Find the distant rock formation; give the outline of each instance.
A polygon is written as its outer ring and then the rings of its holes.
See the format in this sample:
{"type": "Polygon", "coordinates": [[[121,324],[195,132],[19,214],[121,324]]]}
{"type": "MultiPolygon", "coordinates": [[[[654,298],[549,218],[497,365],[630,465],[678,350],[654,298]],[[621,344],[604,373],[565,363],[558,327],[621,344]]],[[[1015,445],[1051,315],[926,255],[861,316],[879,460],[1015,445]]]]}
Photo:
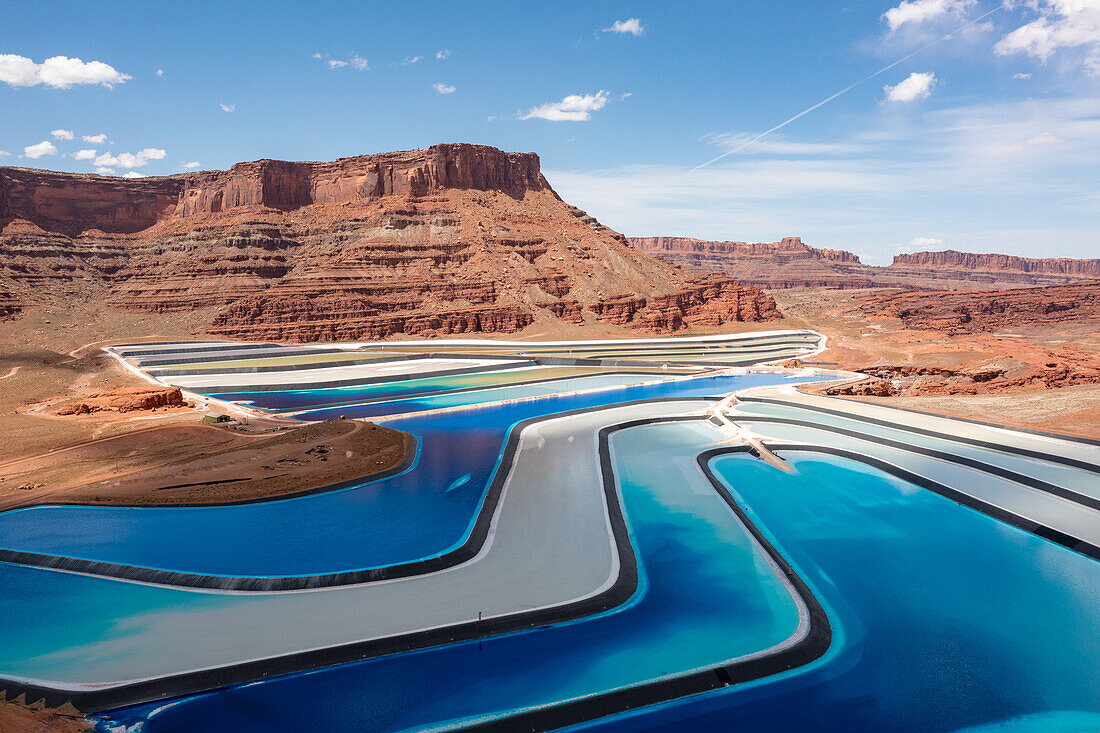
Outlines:
{"type": "Polygon", "coordinates": [[[1007,275],[1056,276],[1078,279],[1100,279],[1100,259],[1079,259],[1061,258],[1039,259],[997,254],[980,254],[961,252],[953,250],[928,251],[896,255],[890,268],[923,268],[988,274],[994,278],[1007,275]]]}
{"type": "Polygon", "coordinates": [[[1100,260],[1034,259],[995,254],[971,254],[951,250],[897,255],[889,267],[866,266],[851,252],[810,247],[798,237],[787,237],[778,242],[760,243],[713,241],[673,237],[628,238],[630,246],[687,268],[723,272],[747,284],[765,288],[818,287],[848,288],[893,287],[922,290],[962,290],[1027,287],[1062,284],[1100,277],[1100,260]]]}
{"type": "Polygon", "coordinates": [[[863,288],[873,286],[872,279],[861,274],[866,268],[855,254],[846,251],[814,248],[803,243],[800,237],[786,237],[777,242],[757,243],[701,240],[677,237],[642,237],[627,239],[629,244],[639,250],[690,269],[721,272],[732,275],[745,284],[776,289],[799,287],[863,288]]]}
{"type": "Polygon", "coordinates": [[[1071,323],[1100,322],[1100,280],[1065,285],[990,291],[898,293],[868,296],[860,309],[866,314],[900,319],[907,328],[958,333],[1009,331],[1030,326],[1047,326],[1053,323],[1071,323]]]}
{"type": "Polygon", "coordinates": [[[125,179],[0,167],[0,317],[15,315],[22,304],[62,298],[103,298],[123,308],[157,313],[210,309],[208,333],[229,337],[300,340],[383,338],[391,335],[514,332],[540,321],[601,322],[648,330],[673,331],[692,325],[779,318],[773,299],[724,276],[696,274],[628,247],[622,236],[559,198],[540,172],[538,155],[465,144],[443,144],[420,150],[353,157],[325,163],[264,160],[238,164],[226,171],[193,172],[158,178],[125,179]]]}

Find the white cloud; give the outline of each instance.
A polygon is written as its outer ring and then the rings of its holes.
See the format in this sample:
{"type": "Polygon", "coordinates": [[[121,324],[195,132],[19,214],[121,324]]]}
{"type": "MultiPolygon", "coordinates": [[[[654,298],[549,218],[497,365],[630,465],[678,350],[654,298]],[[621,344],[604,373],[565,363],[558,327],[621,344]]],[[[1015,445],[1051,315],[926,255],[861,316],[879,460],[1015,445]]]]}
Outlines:
{"type": "MultiPolygon", "coordinates": [[[[331,59],[327,61],[328,66],[333,70],[347,67],[351,67],[357,70],[362,71],[369,70],[370,67],[367,59],[357,54],[349,56],[347,60],[331,59]]],[[[314,58],[321,58],[320,54],[314,54],[314,58]]]]}
{"type": "Polygon", "coordinates": [[[158,68],[156,71],[156,75],[157,77],[161,77],[165,74],[164,73],[163,69],[158,68]]]}
{"type": "Polygon", "coordinates": [[[74,135],[71,130],[55,129],[49,134],[58,141],[66,140],[70,140],[74,139],[74,135]]]}
{"type": "Polygon", "coordinates": [[[9,151],[0,150],[0,157],[9,157],[12,155],[9,151]]]}
{"type": "Polygon", "coordinates": [[[192,162],[187,162],[182,165],[183,168],[188,169],[194,169],[200,167],[200,163],[197,161],[190,161],[192,162]]]}
{"type": "Polygon", "coordinates": [[[97,167],[94,172],[100,175],[115,175],[116,171],[114,169],[107,167],[97,167]]]}
{"type": "Polygon", "coordinates": [[[1084,68],[1087,74],[1091,76],[1100,76],[1100,53],[1088,57],[1084,64],[1084,68]]]}
{"type": "Polygon", "coordinates": [[[103,167],[136,168],[146,165],[149,161],[163,159],[166,155],[166,151],[162,149],[147,148],[135,153],[122,153],[115,155],[105,153],[96,157],[94,161],[95,165],[103,167]]]}
{"type": "Polygon", "coordinates": [[[411,65],[417,63],[424,58],[418,55],[417,56],[407,57],[402,63],[402,65],[411,65]]]}
{"type": "Polygon", "coordinates": [[[619,101],[622,101],[626,99],[631,96],[632,96],[633,92],[625,92],[619,96],[619,101]]]}
{"type": "Polygon", "coordinates": [[[436,83],[432,84],[432,88],[440,94],[450,94],[456,92],[456,86],[446,84],[441,82],[436,83]]]}
{"type": "Polygon", "coordinates": [[[1032,74],[1028,73],[1017,73],[1013,75],[1013,79],[1022,80],[1032,79],[1032,74]]]}
{"type": "Polygon", "coordinates": [[[71,155],[76,160],[93,160],[96,156],[96,149],[82,149],[71,155]]]}
{"type": "Polygon", "coordinates": [[[101,133],[96,135],[86,135],[82,136],[82,140],[87,143],[98,144],[105,144],[107,141],[107,137],[105,133],[101,133]]]}
{"type": "Polygon", "coordinates": [[[557,102],[547,103],[533,108],[525,113],[520,114],[520,119],[525,120],[536,118],[552,121],[585,121],[590,119],[590,112],[602,109],[607,103],[609,99],[608,91],[601,90],[594,94],[576,95],[569,95],[557,102]]]}
{"type": "Polygon", "coordinates": [[[447,58],[451,55],[450,49],[444,49],[436,52],[435,57],[438,60],[443,60],[447,58]]]}
{"type": "Polygon", "coordinates": [[[1058,136],[1048,131],[1044,131],[1027,139],[1026,145],[1034,147],[1058,144],[1064,142],[1064,140],[1058,136]]]}
{"type": "Polygon", "coordinates": [[[0,54],[0,80],[14,87],[26,87],[41,84],[60,89],[67,89],[74,85],[89,84],[105,86],[109,88],[114,84],[120,84],[132,78],[99,61],[84,62],[80,59],[61,56],[52,57],[39,64],[28,58],[13,54],[0,54]]]}
{"type": "Polygon", "coordinates": [[[1045,62],[1060,49],[1086,46],[1091,50],[1085,62],[1086,70],[1090,72],[1100,69],[1100,3],[1096,0],[1033,0],[1027,5],[1040,14],[1038,18],[1012,31],[995,44],[994,51],[1000,55],[1022,53],[1045,62]]]}
{"type": "Polygon", "coordinates": [[[322,60],[322,54],[319,52],[315,52],[312,56],[312,58],[320,60],[321,58],[322,60]]]}
{"type": "Polygon", "coordinates": [[[229,113],[235,112],[235,104],[228,104],[223,102],[219,104],[222,111],[229,113]]]}
{"type": "Polygon", "coordinates": [[[639,18],[631,18],[624,20],[616,20],[610,27],[603,29],[606,32],[611,32],[623,34],[629,33],[635,36],[639,36],[643,34],[644,28],[641,24],[639,18]]]}
{"type": "Polygon", "coordinates": [[[922,237],[915,237],[910,241],[910,245],[920,247],[943,245],[943,240],[938,238],[922,237]]]}
{"type": "Polygon", "coordinates": [[[927,98],[936,82],[935,74],[931,72],[918,73],[914,72],[901,82],[892,86],[888,85],[884,86],[887,101],[907,103],[927,98]]]}
{"type": "Polygon", "coordinates": [[[885,12],[882,16],[893,31],[906,24],[912,24],[916,25],[941,20],[950,16],[958,17],[962,16],[966,9],[974,5],[977,0],[904,0],[899,5],[885,12]]]}
{"type": "Polygon", "coordinates": [[[49,141],[42,141],[40,143],[24,147],[24,155],[29,158],[36,159],[40,158],[46,155],[56,155],[58,152],[57,148],[49,141]]]}
{"type": "Polygon", "coordinates": [[[121,176],[124,178],[138,178],[145,177],[144,175],[135,171],[129,171],[121,176]]]}
{"type": "Polygon", "coordinates": [[[499,117],[496,115],[489,115],[487,118],[487,122],[491,122],[495,121],[499,117]]]}

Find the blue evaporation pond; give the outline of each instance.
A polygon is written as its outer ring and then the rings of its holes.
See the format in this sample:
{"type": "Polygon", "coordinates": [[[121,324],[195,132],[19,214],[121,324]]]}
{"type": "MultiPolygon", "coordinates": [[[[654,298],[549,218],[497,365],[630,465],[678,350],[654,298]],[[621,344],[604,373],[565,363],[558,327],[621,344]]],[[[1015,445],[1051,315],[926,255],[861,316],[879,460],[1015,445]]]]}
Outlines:
{"type": "MultiPolygon", "coordinates": [[[[626,518],[640,565],[640,589],[625,606],[601,615],[529,631],[364,661],[194,696],[149,718],[142,733],[192,731],[215,722],[220,729],[239,731],[358,730],[407,730],[439,725],[446,727],[478,717],[497,717],[520,710],[658,679],[673,673],[716,666],[734,658],[772,648],[790,639],[799,627],[799,611],[791,593],[726,504],[694,466],[697,448],[724,437],[718,430],[699,422],[642,426],[611,435],[626,518]]],[[[113,722],[131,725],[165,704],[161,702],[112,713],[113,722]]]]}
{"type": "Polygon", "coordinates": [[[315,406],[381,399],[397,398],[409,395],[442,392],[451,390],[487,387],[496,384],[502,376],[513,377],[518,373],[528,374],[531,380],[539,379],[542,374],[552,375],[552,369],[529,368],[498,370],[469,374],[447,375],[422,378],[396,379],[391,381],[323,388],[230,392],[219,392],[213,388],[204,388],[204,393],[227,401],[244,402],[263,409],[282,410],[304,409],[315,406]]]}
{"type": "Polygon", "coordinates": [[[370,418],[411,413],[436,409],[474,405],[490,402],[546,396],[566,392],[608,388],[660,380],[660,375],[594,375],[538,383],[491,387],[476,390],[428,395],[414,398],[390,400],[357,405],[349,405],[308,411],[294,415],[297,419],[311,421],[330,419],[342,416],[350,418],[370,418]]]}
{"type": "MultiPolygon", "coordinates": [[[[523,385],[376,403],[306,411],[295,416],[303,420],[316,421],[338,417],[361,418],[400,414],[452,407],[476,405],[484,402],[545,396],[559,392],[607,387],[610,391],[591,396],[593,400],[590,404],[584,394],[576,397],[583,404],[599,405],[653,398],[722,395],[742,388],[764,384],[817,381],[821,378],[786,378],[772,374],[750,373],[745,375],[698,377],[637,384],[655,376],[621,375],[578,378],[531,385],[523,385]]],[[[574,399],[567,397],[554,399],[574,399]]]]}
{"type": "Polygon", "coordinates": [[[393,427],[419,435],[422,448],[416,466],[401,475],[342,490],[289,499],[232,506],[149,508],[67,506],[49,505],[0,513],[0,547],[193,573],[239,576],[277,576],[304,575],[370,568],[434,556],[461,544],[468,534],[512,424],[531,417],[643,398],[722,394],[745,387],[807,379],[789,379],[773,374],[751,374],[683,380],[573,396],[556,397],[392,422],[393,427]],[[466,473],[471,479],[447,492],[466,473]]]}
{"type": "Polygon", "coordinates": [[[1100,654],[1100,563],[851,460],[787,451],[782,454],[796,469],[789,475],[745,456],[724,456],[711,462],[716,473],[726,482],[825,604],[836,609],[850,643],[827,665],[652,708],[585,726],[609,731],[737,729],[759,731],[822,730],[867,731],[1073,731],[1100,730],[1100,679],[1095,670],[1100,654]]]}

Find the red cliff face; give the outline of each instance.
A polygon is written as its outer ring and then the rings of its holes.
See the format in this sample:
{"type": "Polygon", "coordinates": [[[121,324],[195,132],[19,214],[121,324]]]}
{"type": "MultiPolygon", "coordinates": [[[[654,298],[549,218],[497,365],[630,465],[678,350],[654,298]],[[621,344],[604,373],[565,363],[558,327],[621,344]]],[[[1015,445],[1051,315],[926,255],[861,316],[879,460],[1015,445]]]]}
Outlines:
{"type": "Polygon", "coordinates": [[[538,155],[531,153],[506,153],[490,147],[443,143],[424,150],[352,157],[326,163],[265,160],[238,164],[226,171],[186,174],[175,215],[181,217],[227,212],[236,209],[265,208],[288,211],[316,204],[358,204],[389,196],[424,196],[443,189],[466,189],[502,192],[515,195],[549,188],[540,173],[538,155]]]}
{"type": "Polygon", "coordinates": [[[30,222],[44,230],[74,236],[88,230],[98,230],[109,233],[134,233],[146,229],[175,210],[183,183],[182,177],[129,179],[92,175],[83,175],[15,168],[0,169],[0,229],[16,218],[30,222]]]}
{"type": "Polygon", "coordinates": [[[728,279],[706,279],[626,246],[623,237],[559,198],[540,173],[538,156],[473,145],[451,144],[420,150],[348,158],[326,163],[263,160],[235,165],[231,169],[134,180],[0,168],[0,308],[10,316],[21,303],[66,297],[103,298],[123,308],[164,313],[209,309],[209,333],[233,337],[296,340],[382,338],[390,335],[513,332],[540,321],[613,322],[607,303],[633,301],[632,312],[619,320],[628,327],[664,331],[736,320],[765,320],[779,316],[771,299],[728,279]]]}
{"type": "Polygon", "coordinates": [[[786,237],[777,242],[754,243],[726,241],[713,241],[673,237],[628,238],[630,245],[642,251],[690,269],[723,272],[747,284],[771,288],[810,287],[867,287],[871,284],[869,279],[860,275],[861,270],[866,269],[855,254],[847,251],[815,248],[804,244],[800,237],[786,237]]]}
{"type": "Polygon", "coordinates": [[[778,242],[758,243],[712,241],[672,237],[629,238],[632,247],[691,269],[723,272],[745,283],[765,288],[818,287],[852,288],[893,287],[921,290],[966,290],[1053,285],[1100,277],[1100,260],[1038,259],[944,251],[897,255],[889,267],[866,266],[851,252],[810,247],[796,237],[787,237],[778,242]]]}
{"type": "Polygon", "coordinates": [[[943,268],[992,273],[1024,273],[1046,275],[1065,275],[1083,278],[1100,278],[1100,259],[1087,260],[1063,258],[1037,259],[998,254],[978,254],[948,250],[895,255],[891,268],[943,268]]]}

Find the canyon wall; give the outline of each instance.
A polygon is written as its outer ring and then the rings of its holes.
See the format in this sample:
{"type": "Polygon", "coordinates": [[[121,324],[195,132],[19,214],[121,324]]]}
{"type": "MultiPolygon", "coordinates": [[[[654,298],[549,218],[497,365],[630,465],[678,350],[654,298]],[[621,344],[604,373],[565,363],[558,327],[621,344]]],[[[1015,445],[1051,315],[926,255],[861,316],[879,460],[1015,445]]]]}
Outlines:
{"type": "Polygon", "coordinates": [[[692,273],[626,246],[623,237],[559,198],[541,174],[536,154],[507,153],[485,146],[446,144],[422,150],[353,157],[325,163],[264,160],[235,165],[227,171],[191,172],[163,178],[128,179],[0,168],[0,312],[11,318],[26,304],[105,300],[124,309],[166,313],[200,310],[208,315],[208,333],[229,337],[298,340],[382,338],[393,335],[514,332],[538,323],[609,324],[658,332],[780,317],[771,298],[728,277],[692,273]]]}
{"type": "Polygon", "coordinates": [[[706,271],[720,271],[747,284],[765,288],[820,287],[845,288],[896,287],[914,290],[968,290],[992,288],[1015,288],[1063,284],[1093,278],[1100,278],[1100,260],[1034,259],[995,254],[972,254],[949,250],[898,255],[888,267],[864,265],[852,252],[811,247],[803,243],[800,237],[787,237],[778,242],[757,243],[714,241],[675,237],[645,237],[628,239],[632,247],[687,268],[706,271]]]}
{"type": "Polygon", "coordinates": [[[689,269],[724,272],[747,284],[766,288],[821,287],[854,288],[872,286],[872,280],[859,274],[863,268],[857,255],[847,251],[815,248],[804,244],[800,237],[786,237],[777,242],[756,243],[727,241],[712,241],[678,237],[640,237],[628,239],[629,244],[639,250],[689,269]]]}
{"type": "Polygon", "coordinates": [[[1044,275],[1062,275],[1090,279],[1100,279],[1100,259],[1081,259],[1059,258],[1039,259],[997,254],[979,254],[945,250],[941,251],[928,251],[896,255],[890,267],[895,268],[926,268],[949,269],[994,273],[1024,273],[1044,275]]]}

